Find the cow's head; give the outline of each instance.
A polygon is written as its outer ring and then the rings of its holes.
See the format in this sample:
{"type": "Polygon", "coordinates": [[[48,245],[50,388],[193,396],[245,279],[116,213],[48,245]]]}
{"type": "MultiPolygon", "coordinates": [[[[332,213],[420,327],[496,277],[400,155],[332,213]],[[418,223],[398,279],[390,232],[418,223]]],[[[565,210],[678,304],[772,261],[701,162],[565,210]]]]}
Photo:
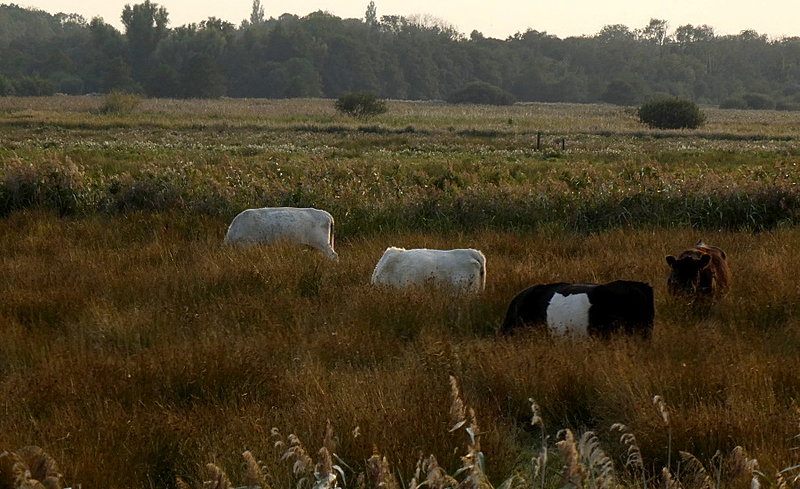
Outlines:
{"type": "Polygon", "coordinates": [[[666,257],[666,261],[671,268],[671,272],[668,281],[668,289],[671,294],[695,294],[701,291],[701,272],[709,265],[711,258],[710,254],[700,253],[693,253],[691,254],[683,253],[679,259],[671,255],[666,257]]]}

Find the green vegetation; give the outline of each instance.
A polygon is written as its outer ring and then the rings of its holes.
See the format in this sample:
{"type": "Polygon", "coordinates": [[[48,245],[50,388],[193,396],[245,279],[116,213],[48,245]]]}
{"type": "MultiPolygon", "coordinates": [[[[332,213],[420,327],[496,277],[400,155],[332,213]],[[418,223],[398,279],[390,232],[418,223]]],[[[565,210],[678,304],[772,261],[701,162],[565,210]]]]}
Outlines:
{"type": "Polygon", "coordinates": [[[705,116],[697,105],[691,101],[677,98],[667,98],[648,102],[637,108],[637,115],[642,123],[654,128],[665,129],[695,129],[701,126],[705,120],[705,116]]]}
{"type": "Polygon", "coordinates": [[[104,114],[129,114],[142,102],[139,96],[113,91],[106,96],[104,104],[100,107],[100,112],[104,114]]]}
{"type": "Polygon", "coordinates": [[[334,106],[338,112],[353,117],[360,119],[367,119],[385,113],[387,110],[386,102],[378,99],[374,94],[368,93],[350,93],[340,97],[335,101],[334,106]]]}
{"type": "Polygon", "coordinates": [[[515,101],[513,95],[496,86],[480,81],[468,84],[461,89],[457,90],[448,96],[447,101],[451,103],[458,103],[482,104],[493,105],[512,105],[515,101]]]}
{"type": "Polygon", "coordinates": [[[687,467],[704,466],[713,489],[742,488],[753,475],[765,487],[793,479],[796,456],[800,298],[793,266],[800,259],[799,116],[790,112],[709,110],[703,132],[644,129],[629,109],[606,105],[523,104],[501,107],[389,101],[389,111],[366,124],[338,114],[330,100],[142,100],[134,112],[101,114],[102,97],[0,98],[0,293],[0,393],[0,448],[7,451],[34,443],[55,457],[69,486],[134,488],[200,486],[204,480],[266,481],[275,489],[335,478],[343,488],[370,487],[401,487],[439,475],[431,487],[474,487],[524,481],[529,488],[596,487],[601,471],[589,461],[592,446],[602,448],[615,468],[601,475],[625,488],[661,484],[662,466],[687,489],[695,489],[687,467]],[[532,333],[503,338],[494,335],[510,299],[528,284],[558,281],[605,281],[615,279],[644,280],[654,285],[657,315],[652,342],[548,339],[532,333]],[[369,277],[384,248],[392,246],[438,248],[475,247],[487,254],[487,290],[479,296],[454,298],[429,290],[400,293],[369,287],[369,277]],[[280,246],[237,249],[220,246],[228,223],[243,208],[266,205],[314,206],[330,210],[336,220],[338,264],[311,250],[280,246]],[[666,257],[701,239],[728,252],[734,281],[729,295],[713,308],[696,309],[666,297],[666,257]],[[627,464],[630,444],[620,441],[621,432],[634,434],[641,463],[627,464]]]}
{"type": "Polygon", "coordinates": [[[0,5],[0,59],[14,61],[0,64],[0,95],[38,96],[62,93],[73,95],[119,91],[156,97],[191,98],[240,97],[244,98],[335,97],[354,92],[374,93],[382,99],[443,100],[475,80],[500,88],[518,101],[593,103],[599,102],[635,106],[655,97],[672,96],[693,100],[704,105],[727,104],[757,95],[760,99],[744,108],[800,109],[800,37],[772,39],[748,29],[736,35],[718,35],[711,26],[681,25],[670,31],[665,20],[653,19],[645,26],[606,25],[598,32],[563,39],[531,29],[502,40],[487,38],[476,30],[468,37],[443,21],[418,16],[378,15],[380,5],[370,4],[363,19],[342,19],[320,10],[301,17],[290,13],[267,18],[260,3],[255,5],[248,20],[233,24],[214,17],[181,26],[169,26],[169,12],[156,2],[127,4],[121,13],[123,32],[99,18],[86,19],[76,14],[51,14],[13,4],[0,5]]]}

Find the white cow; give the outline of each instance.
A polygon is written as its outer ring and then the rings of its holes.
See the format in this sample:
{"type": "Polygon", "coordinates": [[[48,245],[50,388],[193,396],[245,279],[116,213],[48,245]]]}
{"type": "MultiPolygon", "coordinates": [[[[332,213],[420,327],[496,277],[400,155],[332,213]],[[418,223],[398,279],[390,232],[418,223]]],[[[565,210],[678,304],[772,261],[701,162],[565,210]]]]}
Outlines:
{"type": "Polygon", "coordinates": [[[372,275],[371,283],[375,285],[401,287],[429,284],[439,287],[454,289],[463,292],[478,292],[484,290],[486,277],[485,257],[480,251],[473,249],[436,250],[430,249],[408,249],[388,247],[378,262],[372,275]]]}
{"type": "Polygon", "coordinates": [[[319,250],[334,260],[338,260],[338,256],[334,249],[334,220],[330,213],[315,208],[269,207],[265,208],[249,209],[243,211],[234,218],[229,227],[224,240],[225,244],[264,244],[283,241],[307,245],[319,250]]]}

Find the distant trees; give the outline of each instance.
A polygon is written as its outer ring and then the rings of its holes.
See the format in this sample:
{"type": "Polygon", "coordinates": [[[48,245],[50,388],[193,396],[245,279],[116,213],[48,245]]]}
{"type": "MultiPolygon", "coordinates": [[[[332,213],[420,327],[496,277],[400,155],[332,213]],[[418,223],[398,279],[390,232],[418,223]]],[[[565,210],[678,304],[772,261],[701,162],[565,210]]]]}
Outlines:
{"type": "Polygon", "coordinates": [[[134,75],[139,81],[147,78],[151,66],[152,56],[161,40],[165,38],[167,34],[168,14],[165,8],[146,0],[142,4],[126,5],[122,13],[122,21],[125,27],[125,34],[130,55],[129,60],[134,75]]]}
{"type": "Polygon", "coordinates": [[[622,105],[626,106],[635,105],[640,102],[642,90],[632,82],[618,79],[610,81],[607,85],[605,90],[600,97],[601,101],[616,105],[622,105]]]}
{"type": "Polygon", "coordinates": [[[264,22],[264,15],[265,15],[263,7],[261,4],[260,0],[254,0],[252,6],[250,18],[250,25],[258,25],[264,22]]]}
{"type": "Polygon", "coordinates": [[[700,103],[746,108],[800,109],[800,37],[771,40],[753,31],[719,37],[710,26],[680,25],[672,31],[665,21],[654,18],[641,28],[607,24],[596,35],[562,38],[530,29],[503,40],[488,38],[476,30],[468,38],[442,20],[429,17],[379,16],[374,0],[367,3],[364,19],[343,19],[321,11],[301,17],[290,14],[266,18],[262,0],[253,0],[250,16],[237,26],[212,17],[202,22],[170,28],[167,10],[147,0],[123,8],[124,33],[96,18],[88,22],[78,15],[47,13],[14,5],[0,5],[0,95],[109,92],[115,90],[157,97],[338,97],[349,92],[370,92],[382,98],[446,99],[467,88],[467,80],[488,84],[520,101],[601,102],[634,106],[654,97],[674,96],[700,103]]]}
{"type": "Polygon", "coordinates": [[[492,105],[513,105],[515,101],[514,96],[510,93],[494,85],[484,82],[476,81],[468,84],[464,87],[451,93],[446,100],[451,103],[462,103],[492,105]]]}

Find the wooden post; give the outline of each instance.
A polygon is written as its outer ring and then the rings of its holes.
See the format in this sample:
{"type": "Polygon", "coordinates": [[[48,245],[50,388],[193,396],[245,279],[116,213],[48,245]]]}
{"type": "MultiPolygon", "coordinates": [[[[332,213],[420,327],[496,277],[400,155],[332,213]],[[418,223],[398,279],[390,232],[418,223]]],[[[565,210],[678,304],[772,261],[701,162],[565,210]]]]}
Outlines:
{"type": "Polygon", "coordinates": [[[536,151],[540,151],[541,147],[541,132],[539,131],[537,132],[536,145],[536,151]]]}

